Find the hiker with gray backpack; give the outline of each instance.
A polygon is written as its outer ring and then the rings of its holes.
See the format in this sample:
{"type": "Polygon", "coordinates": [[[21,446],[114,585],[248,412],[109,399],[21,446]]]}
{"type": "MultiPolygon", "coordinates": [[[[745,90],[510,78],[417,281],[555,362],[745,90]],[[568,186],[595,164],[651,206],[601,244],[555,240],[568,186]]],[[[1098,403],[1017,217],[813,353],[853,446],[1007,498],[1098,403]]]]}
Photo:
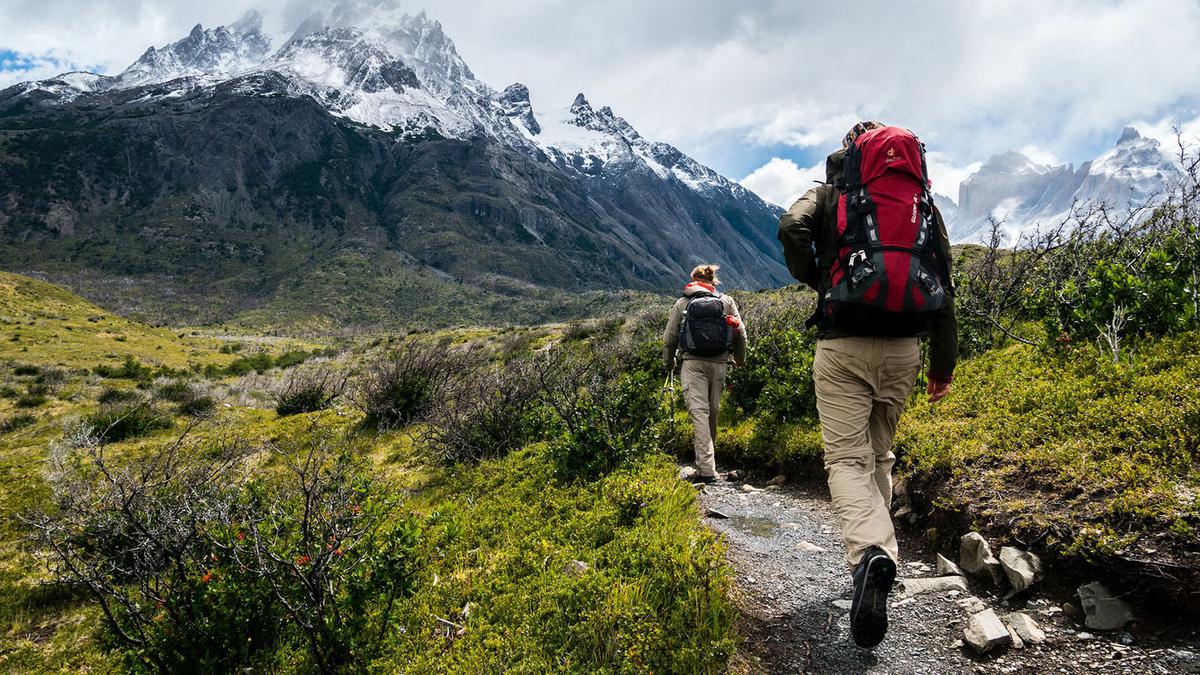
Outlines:
{"type": "Polygon", "coordinates": [[[778,233],[791,275],[818,292],[817,308],[807,324],[818,328],[813,373],[831,502],[838,514],[854,587],[850,620],[853,640],[862,647],[874,647],[887,632],[887,602],[897,571],[898,548],[891,516],[893,447],[898,421],[923,365],[920,337],[929,338],[928,395],[932,403],[948,395],[957,357],[957,329],[951,281],[951,253],[945,225],[933,201],[923,145],[910,130],[863,121],[847,132],[841,148],[827,158],[827,182],[809,190],[781,217],[778,233]]]}
{"type": "Polygon", "coordinates": [[[693,268],[690,282],[685,285],[682,295],[672,307],[664,336],[663,366],[668,374],[674,371],[679,352],[680,378],[685,402],[693,428],[695,457],[699,482],[710,483],[722,480],[716,469],[715,446],[720,401],[730,361],[739,367],[744,363],[746,348],[746,331],[734,299],[716,291],[718,265],[704,264],[693,268]]]}

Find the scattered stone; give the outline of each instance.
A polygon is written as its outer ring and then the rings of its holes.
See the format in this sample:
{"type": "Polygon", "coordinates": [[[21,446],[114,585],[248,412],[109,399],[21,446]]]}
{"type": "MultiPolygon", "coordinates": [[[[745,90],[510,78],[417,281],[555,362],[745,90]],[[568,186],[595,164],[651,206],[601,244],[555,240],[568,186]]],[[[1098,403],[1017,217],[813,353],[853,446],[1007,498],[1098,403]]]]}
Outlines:
{"type": "Polygon", "coordinates": [[[1079,587],[1078,592],[1085,619],[1084,623],[1089,628],[1097,630],[1112,630],[1120,628],[1134,619],[1132,612],[1128,604],[1113,595],[1107,587],[1097,581],[1079,587]]]}
{"type": "Polygon", "coordinates": [[[469,602],[466,603],[461,611],[461,616],[465,619],[469,617],[474,607],[474,603],[469,602]]]}
{"type": "Polygon", "coordinates": [[[591,567],[585,562],[577,560],[573,560],[567,565],[566,572],[573,575],[581,575],[591,567]]]}
{"type": "Polygon", "coordinates": [[[911,508],[907,505],[903,505],[894,512],[894,517],[898,519],[908,516],[913,513],[911,508]]]}
{"type": "Polygon", "coordinates": [[[741,471],[737,470],[732,470],[727,472],[725,476],[727,481],[736,481],[740,480],[743,476],[741,471]]]}
{"type": "Polygon", "coordinates": [[[700,475],[699,469],[688,466],[681,469],[680,474],[681,479],[689,482],[700,475]]]}
{"type": "Polygon", "coordinates": [[[848,612],[852,607],[852,601],[848,599],[840,599],[832,601],[833,606],[848,612]]]}
{"type": "Polygon", "coordinates": [[[912,596],[924,593],[950,591],[954,590],[967,591],[966,579],[961,576],[943,576],[939,577],[901,579],[902,596],[912,596]]]}
{"type": "Polygon", "coordinates": [[[905,597],[905,598],[898,600],[890,605],[894,608],[901,607],[915,602],[915,598],[911,597],[905,597]]]}
{"type": "Polygon", "coordinates": [[[727,519],[731,516],[723,512],[709,507],[706,511],[706,516],[711,518],[722,519],[727,519]]]}
{"type": "Polygon", "coordinates": [[[1128,647],[1133,645],[1137,642],[1131,633],[1123,631],[1118,637],[1118,641],[1120,645],[1128,647]]]}
{"type": "Polygon", "coordinates": [[[797,523],[791,522],[786,522],[779,525],[783,529],[800,529],[801,525],[797,523]]]}
{"type": "Polygon", "coordinates": [[[1012,626],[1010,624],[1007,628],[1009,634],[1012,648],[1017,649],[1024,649],[1025,645],[1023,640],[1012,626]]]}
{"type": "Polygon", "coordinates": [[[1011,643],[1011,637],[1007,628],[991,608],[972,615],[964,631],[964,639],[978,654],[984,654],[998,647],[1011,643]]]}
{"type": "Polygon", "coordinates": [[[936,561],[936,573],[940,576],[964,576],[963,570],[956,564],[938,553],[936,561]]]}
{"type": "Polygon", "coordinates": [[[1076,638],[1081,641],[1090,640],[1095,638],[1095,635],[1091,633],[1083,631],[1081,631],[1076,634],[1076,638]]]}
{"type": "Polygon", "coordinates": [[[992,555],[990,547],[984,538],[975,531],[963,536],[960,546],[960,567],[969,574],[983,577],[998,585],[1004,579],[1004,573],[999,561],[992,555]]]}
{"type": "Polygon", "coordinates": [[[1039,557],[1034,554],[1012,547],[1001,547],[999,559],[1000,564],[1005,573],[1014,592],[1021,592],[1027,590],[1043,577],[1043,566],[1039,557]]]}
{"type": "Polygon", "coordinates": [[[1063,604],[1062,609],[1062,613],[1066,616],[1072,616],[1070,617],[1078,616],[1080,612],[1077,606],[1072,603],[1068,602],[1063,604]]]}
{"type": "Polygon", "coordinates": [[[822,553],[827,552],[827,549],[807,541],[802,541],[796,546],[800,551],[808,553],[822,553]]]}
{"type": "Polygon", "coordinates": [[[752,493],[760,491],[758,488],[756,488],[748,483],[743,483],[740,488],[739,488],[741,492],[746,493],[752,493]]]}
{"type": "Polygon", "coordinates": [[[785,484],[787,480],[786,476],[782,474],[775,476],[767,482],[767,486],[780,486],[785,484]]]}
{"type": "Polygon", "coordinates": [[[961,649],[965,644],[962,639],[957,639],[948,646],[952,649],[961,649]]]}
{"type": "Polygon", "coordinates": [[[1046,635],[1034,619],[1021,611],[1007,615],[1006,619],[1009,625],[1021,639],[1024,643],[1031,644],[1039,644],[1045,641],[1046,635]]]}
{"type": "Polygon", "coordinates": [[[1187,662],[1194,662],[1197,658],[1196,653],[1188,650],[1182,650],[1169,648],[1165,651],[1169,655],[1177,660],[1187,662]]]}
{"type": "Polygon", "coordinates": [[[903,497],[907,495],[907,482],[905,479],[901,479],[894,482],[892,488],[892,493],[894,497],[903,497]]]}
{"type": "Polygon", "coordinates": [[[961,608],[972,614],[978,613],[986,610],[986,606],[979,598],[972,596],[956,600],[956,604],[961,608]]]}

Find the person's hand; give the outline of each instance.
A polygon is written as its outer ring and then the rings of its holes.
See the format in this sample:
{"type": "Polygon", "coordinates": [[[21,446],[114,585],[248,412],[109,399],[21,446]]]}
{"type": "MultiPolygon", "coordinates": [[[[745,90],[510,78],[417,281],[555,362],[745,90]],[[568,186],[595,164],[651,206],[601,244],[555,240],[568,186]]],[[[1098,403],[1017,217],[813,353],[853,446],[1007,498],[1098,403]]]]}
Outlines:
{"type": "Polygon", "coordinates": [[[949,394],[951,386],[950,380],[941,380],[931,377],[928,379],[927,392],[929,396],[928,402],[935,403],[949,394]]]}

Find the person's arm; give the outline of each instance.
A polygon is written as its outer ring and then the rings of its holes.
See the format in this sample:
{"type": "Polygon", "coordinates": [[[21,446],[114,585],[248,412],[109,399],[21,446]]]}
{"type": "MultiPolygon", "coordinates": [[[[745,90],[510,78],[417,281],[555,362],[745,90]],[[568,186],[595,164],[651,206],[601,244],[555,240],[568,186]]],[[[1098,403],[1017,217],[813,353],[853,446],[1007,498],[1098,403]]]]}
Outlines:
{"type": "Polygon", "coordinates": [[[958,353],[958,328],[954,305],[954,291],[952,279],[952,262],[949,238],[942,216],[935,206],[934,211],[937,232],[939,252],[945,262],[946,281],[946,298],[945,303],[935,319],[930,332],[930,360],[928,372],[928,392],[931,402],[939,400],[948,394],[956,365],[958,353]]]}
{"type": "Polygon", "coordinates": [[[675,361],[675,353],[677,349],[678,337],[679,328],[682,316],[682,306],[683,298],[675,302],[670,311],[669,316],[668,323],[664,332],[663,340],[664,344],[663,353],[663,359],[664,371],[669,372],[674,369],[675,361]]]}
{"type": "Polygon", "coordinates": [[[734,362],[737,367],[743,367],[745,363],[746,353],[748,346],[748,335],[745,323],[741,316],[737,305],[731,296],[724,296],[728,298],[729,306],[728,314],[734,320],[733,357],[734,362]]]}
{"type": "Polygon", "coordinates": [[[778,237],[783,246],[784,257],[790,273],[797,280],[816,290],[819,281],[819,271],[815,262],[812,246],[817,234],[823,226],[822,220],[825,212],[825,201],[830,198],[831,186],[821,185],[811,189],[795,202],[792,206],[780,219],[778,237]]]}

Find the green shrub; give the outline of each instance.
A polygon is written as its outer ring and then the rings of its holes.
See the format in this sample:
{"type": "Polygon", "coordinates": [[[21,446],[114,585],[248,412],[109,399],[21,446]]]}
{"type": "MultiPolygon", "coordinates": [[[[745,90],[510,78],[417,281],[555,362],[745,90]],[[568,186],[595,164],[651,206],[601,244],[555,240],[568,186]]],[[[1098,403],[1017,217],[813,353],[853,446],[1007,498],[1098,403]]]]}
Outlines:
{"type": "Polygon", "coordinates": [[[49,389],[43,385],[39,385],[35,383],[31,383],[27,387],[26,393],[19,396],[15,402],[15,406],[19,408],[32,408],[39,407],[45,404],[48,400],[47,394],[49,389]]]}
{"type": "Polygon", "coordinates": [[[751,336],[745,367],[732,369],[728,377],[730,390],[723,404],[748,415],[754,415],[777,422],[797,421],[816,418],[815,396],[812,367],[815,344],[813,332],[803,326],[811,311],[811,305],[786,297],[793,292],[786,292],[783,299],[772,297],[749,299],[743,315],[751,336]]]}
{"type": "Polygon", "coordinates": [[[21,413],[6,418],[0,422],[0,434],[6,434],[32,425],[36,422],[36,418],[33,414],[27,413],[21,413]]]}
{"type": "Polygon", "coordinates": [[[220,353],[225,354],[234,354],[239,352],[244,348],[242,343],[231,342],[222,345],[219,350],[220,353]]]}
{"type": "Polygon", "coordinates": [[[391,428],[424,418],[447,392],[452,382],[468,369],[469,363],[464,356],[443,346],[417,341],[407,341],[392,353],[371,363],[351,391],[350,398],[352,404],[363,413],[367,424],[379,428],[391,428]]]}
{"type": "Polygon", "coordinates": [[[101,405],[124,403],[139,400],[143,397],[136,391],[111,387],[106,387],[99,395],[97,400],[101,405]]]}
{"type": "Polygon", "coordinates": [[[290,373],[272,393],[278,415],[283,416],[315,412],[329,407],[344,391],[347,379],[346,375],[330,367],[311,368],[290,373]]]}
{"type": "Polygon", "coordinates": [[[36,376],[42,371],[38,366],[30,364],[18,364],[13,367],[13,374],[20,377],[25,376],[36,376]]]}
{"type": "Polygon", "coordinates": [[[180,403],[176,409],[179,414],[196,419],[206,419],[211,417],[215,414],[216,408],[216,402],[213,397],[205,395],[199,395],[194,398],[180,403]]]}
{"type": "Polygon", "coordinates": [[[492,368],[482,369],[461,378],[435,406],[421,437],[424,444],[441,462],[459,462],[498,458],[544,436],[545,409],[538,406],[538,381],[534,362],[525,358],[510,361],[492,368]]]}
{"type": "Polygon", "coordinates": [[[563,350],[553,356],[538,376],[543,390],[541,396],[559,432],[550,442],[550,455],[561,478],[591,478],[613,470],[657,448],[657,439],[645,431],[657,429],[665,413],[657,376],[644,370],[623,371],[617,354],[599,354],[593,351],[587,357],[575,351],[563,350]]]}
{"type": "Polygon", "coordinates": [[[118,442],[151,434],[155,432],[171,428],[173,424],[171,416],[153,404],[143,401],[130,402],[102,405],[100,410],[85,417],[85,423],[91,427],[99,440],[106,443],[118,442]]]}
{"type": "Polygon", "coordinates": [[[243,468],[252,451],[246,442],[211,448],[174,443],[133,460],[126,471],[88,440],[59,448],[51,486],[57,496],[55,508],[27,518],[58,582],[87,592],[103,606],[107,644],[123,652],[128,670],[164,672],[234,672],[246,669],[318,672],[360,671],[391,635],[391,613],[411,591],[419,531],[416,521],[394,513],[395,501],[355,457],[354,447],[328,436],[305,434],[269,449],[282,471],[250,478],[243,468]]]}
{"type": "Polygon", "coordinates": [[[148,380],[151,376],[152,369],[143,365],[133,356],[127,355],[121,366],[117,367],[105,365],[97,365],[92,369],[95,374],[105,378],[114,379],[128,379],[142,381],[148,380]]]}

